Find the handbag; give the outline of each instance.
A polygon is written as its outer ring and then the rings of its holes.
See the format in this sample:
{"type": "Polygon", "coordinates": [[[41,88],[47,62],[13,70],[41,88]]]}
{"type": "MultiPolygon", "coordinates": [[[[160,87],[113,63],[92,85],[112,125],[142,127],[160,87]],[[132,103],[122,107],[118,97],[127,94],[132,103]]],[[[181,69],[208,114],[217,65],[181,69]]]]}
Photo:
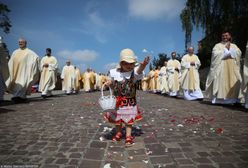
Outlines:
{"type": "Polygon", "coordinates": [[[116,107],[116,99],[114,95],[113,96],[112,91],[110,87],[109,88],[110,95],[104,96],[103,91],[103,89],[105,85],[103,85],[101,89],[101,96],[98,101],[100,105],[103,110],[103,111],[108,110],[115,109],[116,107]]]}

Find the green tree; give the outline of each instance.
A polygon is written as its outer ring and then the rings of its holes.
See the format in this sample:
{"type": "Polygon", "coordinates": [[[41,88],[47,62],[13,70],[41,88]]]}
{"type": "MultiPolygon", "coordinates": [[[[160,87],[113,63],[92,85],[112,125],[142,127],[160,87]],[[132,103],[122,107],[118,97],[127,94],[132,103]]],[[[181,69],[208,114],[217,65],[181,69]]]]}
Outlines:
{"type": "Polygon", "coordinates": [[[242,51],[244,53],[248,36],[248,5],[247,1],[241,0],[187,0],[185,8],[182,11],[180,16],[183,30],[185,31],[185,48],[191,43],[191,34],[194,26],[197,28],[202,28],[205,33],[205,38],[200,41],[201,48],[198,54],[199,58],[205,60],[210,59],[211,51],[215,43],[219,42],[221,39],[221,34],[223,30],[228,30],[232,34],[233,40],[240,48],[242,51]]]}
{"type": "Polygon", "coordinates": [[[178,52],[177,55],[176,59],[179,61],[181,61],[181,59],[184,54],[181,54],[181,56],[178,52]]]}
{"type": "Polygon", "coordinates": [[[185,52],[186,50],[191,43],[191,34],[193,29],[193,25],[192,25],[190,16],[190,12],[186,7],[182,12],[180,16],[181,17],[182,27],[185,32],[185,52]]]}
{"type": "Polygon", "coordinates": [[[164,62],[167,61],[168,61],[168,59],[167,54],[163,53],[159,53],[158,56],[158,58],[155,58],[155,56],[152,62],[152,67],[158,68],[156,67],[160,66],[160,67],[164,66],[164,62]]]}
{"type": "Polygon", "coordinates": [[[2,3],[0,3],[0,28],[4,30],[3,31],[6,33],[9,33],[10,29],[12,26],[10,20],[8,16],[8,14],[10,11],[7,6],[8,5],[6,5],[2,3]]]}

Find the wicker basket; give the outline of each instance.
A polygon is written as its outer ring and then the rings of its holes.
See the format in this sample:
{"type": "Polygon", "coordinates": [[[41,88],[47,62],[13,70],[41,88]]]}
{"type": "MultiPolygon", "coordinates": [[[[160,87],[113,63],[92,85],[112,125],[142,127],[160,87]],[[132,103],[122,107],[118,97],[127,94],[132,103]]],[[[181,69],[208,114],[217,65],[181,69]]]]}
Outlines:
{"type": "Polygon", "coordinates": [[[115,109],[116,107],[116,100],[115,96],[113,96],[111,88],[109,86],[110,95],[106,96],[104,96],[103,92],[104,84],[101,89],[101,96],[98,101],[101,107],[104,111],[107,110],[115,109]]]}

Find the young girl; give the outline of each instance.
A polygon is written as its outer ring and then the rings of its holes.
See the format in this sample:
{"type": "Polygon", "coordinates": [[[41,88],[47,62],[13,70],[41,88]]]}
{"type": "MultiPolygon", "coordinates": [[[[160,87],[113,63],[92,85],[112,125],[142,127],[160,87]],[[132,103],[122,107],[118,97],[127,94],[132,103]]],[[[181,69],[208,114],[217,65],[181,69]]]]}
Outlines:
{"type": "Polygon", "coordinates": [[[126,138],[125,145],[133,145],[133,138],[131,135],[132,130],[132,126],[135,121],[142,119],[140,112],[138,110],[136,103],[136,82],[141,79],[142,79],[143,75],[143,71],[149,62],[149,57],[146,57],[142,63],[137,67],[135,67],[135,63],[137,62],[136,57],[134,53],[131,49],[123,49],[120,53],[120,60],[118,68],[110,70],[110,79],[104,84],[113,88],[113,90],[116,97],[116,111],[112,113],[105,113],[104,118],[112,123],[116,124],[116,135],[113,136],[112,141],[120,141],[122,136],[121,130],[124,123],[126,127],[126,138]]]}

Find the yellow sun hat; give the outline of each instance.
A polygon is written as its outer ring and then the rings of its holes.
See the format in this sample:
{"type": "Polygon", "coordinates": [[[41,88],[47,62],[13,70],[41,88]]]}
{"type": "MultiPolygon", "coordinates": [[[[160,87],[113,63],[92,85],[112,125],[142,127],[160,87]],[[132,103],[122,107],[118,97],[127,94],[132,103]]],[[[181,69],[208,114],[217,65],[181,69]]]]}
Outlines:
{"type": "Polygon", "coordinates": [[[136,63],[137,61],[137,57],[136,57],[134,52],[132,52],[134,51],[128,48],[125,49],[121,50],[120,55],[120,62],[124,61],[130,63],[136,63]]]}

